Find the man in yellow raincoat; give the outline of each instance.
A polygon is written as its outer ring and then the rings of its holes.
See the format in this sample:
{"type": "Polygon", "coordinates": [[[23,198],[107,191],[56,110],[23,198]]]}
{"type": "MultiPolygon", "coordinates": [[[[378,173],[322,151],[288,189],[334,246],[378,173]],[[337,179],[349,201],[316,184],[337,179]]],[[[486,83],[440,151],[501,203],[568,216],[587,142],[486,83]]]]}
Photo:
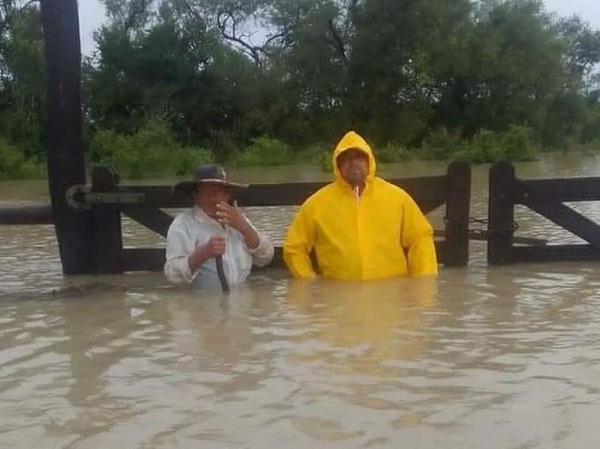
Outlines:
{"type": "Polygon", "coordinates": [[[317,191],[301,206],[287,234],[283,250],[284,261],[295,278],[312,278],[318,276],[309,257],[314,250],[320,272],[323,277],[338,280],[373,280],[408,275],[433,275],[437,273],[437,262],[432,227],[415,202],[405,191],[375,175],[376,165],[372,150],[366,141],[357,133],[350,131],[341,139],[333,153],[334,182],[317,191]]]}

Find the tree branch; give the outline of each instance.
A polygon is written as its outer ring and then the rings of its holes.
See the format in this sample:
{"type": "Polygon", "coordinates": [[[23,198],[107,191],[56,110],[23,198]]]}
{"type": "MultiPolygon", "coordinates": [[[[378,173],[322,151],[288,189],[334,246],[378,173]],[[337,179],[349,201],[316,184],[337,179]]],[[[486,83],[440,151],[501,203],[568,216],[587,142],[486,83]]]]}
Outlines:
{"type": "Polygon", "coordinates": [[[134,1],[130,8],[129,12],[125,21],[124,24],[125,29],[127,32],[138,25],[138,21],[141,16],[143,16],[152,0],[140,0],[138,1],[134,1]]]}
{"type": "Polygon", "coordinates": [[[245,41],[242,37],[237,35],[237,30],[238,22],[231,11],[220,11],[217,15],[217,25],[221,33],[224,38],[241,46],[243,51],[253,59],[258,66],[262,66],[260,54],[262,52],[262,48],[251,44],[245,41]],[[231,34],[227,32],[227,22],[231,19],[231,34]]]}
{"type": "Polygon", "coordinates": [[[342,59],[343,64],[346,65],[347,61],[347,57],[345,45],[341,37],[337,31],[333,22],[333,19],[328,19],[328,26],[331,33],[333,39],[333,43],[334,47],[339,55],[342,59]]]}
{"type": "Polygon", "coordinates": [[[188,13],[194,18],[196,22],[202,24],[202,27],[203,31],[206,31],[206,22],[204,17],[200,14],[198,10],[191,5],[190,2],[185,2],[184,5],[188,13]]]}
{"type": "Polygon", "coordinates": [[[0,14],[0,34],[4,33],[7,29],[11,26],[13,17],[16,12],[24,10],[34,4],[39,2],[41,0],[29,0],[19,8],[16,7],[13,0],[3,0],[2,5],[4,12],[3,18],[0,14]]]}
{"type": "Polygon", "coordinates": [[[30,0],[24,4],[21,8],[21,9],[25,9],[35,3],[37,3],[41,0],[30,0]]]}
{"type": "Polygon", "coordinates": [[[289,32],[287,28],[282,31],[271,36],[269,36],[263,45],[263,50],[272,42],[277,39],[285,37],[289,32]]]}

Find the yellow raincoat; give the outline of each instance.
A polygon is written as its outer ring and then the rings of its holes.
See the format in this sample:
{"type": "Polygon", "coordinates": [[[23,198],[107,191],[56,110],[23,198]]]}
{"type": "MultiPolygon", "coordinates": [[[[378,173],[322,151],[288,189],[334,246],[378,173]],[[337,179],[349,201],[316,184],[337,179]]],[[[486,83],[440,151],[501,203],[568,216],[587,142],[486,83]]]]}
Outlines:
{"type": "Polygon", "coordinates": [[[361,136],[351,131],[342,138],[333,153],[334,182],[322,188],[305,201],[295,217],[286,237],[283,250],[284,261],[295,278],[310,278],[316,276],[309,254],[314,250],[321,275],[327,278],[341,280],[369,280],[408,275],[429,275],[437,273],[437,262],[431,226],[414,201],[404,190],[375,176],[376,163],[371,148],[361,136]],[[348,149],[359,149],[369,156],[369,172],[363,194],[357,197],[351,186],[341,177],[336,161],[340,154],[348,149]]]}

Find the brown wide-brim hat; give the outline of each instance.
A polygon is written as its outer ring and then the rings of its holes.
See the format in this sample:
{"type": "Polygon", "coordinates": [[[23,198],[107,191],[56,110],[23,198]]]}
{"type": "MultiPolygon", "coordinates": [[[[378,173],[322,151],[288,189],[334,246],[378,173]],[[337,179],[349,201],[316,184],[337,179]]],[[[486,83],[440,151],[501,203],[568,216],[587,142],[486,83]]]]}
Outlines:
{"type": "Polygon", "coordinates": [[[177,184],[174,187],[175,192],[188,195],[192,193],[197,185],[202,184],[209,184],[220,185],[234,189],[243,189],[248,187],[249,185],[230,181],[227,179],[227,175],[223,167],[218,164],[207,164],[198,166],[195,170],[191,181],[184,181],[177,184]]]}

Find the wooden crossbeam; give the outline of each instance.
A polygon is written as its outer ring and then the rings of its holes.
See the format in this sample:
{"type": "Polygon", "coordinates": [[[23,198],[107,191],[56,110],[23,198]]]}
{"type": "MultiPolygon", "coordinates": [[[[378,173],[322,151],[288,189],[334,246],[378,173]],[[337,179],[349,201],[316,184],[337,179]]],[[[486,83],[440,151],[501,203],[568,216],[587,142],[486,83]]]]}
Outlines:
{"type": "MultiPolygon", "coordinates": [[[[316,182],[316,183],[252,184],[248,188],[236,192],[236,198],[240,206],[245,207],[285,206],[300,205],[313,193],[328,184],[327,182],[316,182]]],[[[388,181],[399,186],[408,192],[422,209],[426,213],[444,204],[446,200],[447,192],[446,176],[398,179],[388,181]]],[[[146,196],[144,203],[128,206],[128,210],[152,207],[161,208],[180,208],[189,207],[192,199],[175,191],[171,186],[140,186],[122,185],[119,190],[124,192],[137,193],[142,193],[146,196]]]]}
{"type": "Polygon", "coordinates": [[[160,235],[166,237],[170,225],[173,220],[172,216],[159,209],[147,209],[128,207],[122,207],[121,211],[127,216],[146,227],[160,235]]]}
{"type": "MultiPolygon", "coordinates": [[[[589,177],[587,178],[561,179],[537,180],[531,180],[525,181],[530,192],[535,192],[536,198],[540,201],[576,202],[581,201],[600,201],[600,177],[589,177]]],[[[520,202],[522,196],[520,195],[515,199],[520,202]]]]}
{"type": "Polygon", "coordinates": [[[532,210],[560,226],[589,243],[600,250],[600,226],[593,221],[583,216],[571,208],[561,203],[540,203],[533,201],[527,201],[523,203],[532,210]]]}
{"type": "Polygon", "coordinates": [[[598,224],[559,201],[550,199],[543,195],[539,195],[538,191],[533,189],[527,182],[517,181],[515,184],[521,203],[527,207],[589,243],[600,250],[600,227],[598,224]]]}
{"type": "Polygon", "coordinates": [[[514,261],[521,262],[554,262],[587,261],[600,261],[600,251],[592,245],[581,245],[552,245],[540,247],[541,246],[530,246],[514,247],[513,250],[514,261]]]}
{"type": "Polygon", "coordinates": [[[48,224],[54,224],[55,221],[52,214],[52,209],[51,205],[35,205],[33,206],[23,206],[0,209],[0,225],[25,225],[48,224]]]}

